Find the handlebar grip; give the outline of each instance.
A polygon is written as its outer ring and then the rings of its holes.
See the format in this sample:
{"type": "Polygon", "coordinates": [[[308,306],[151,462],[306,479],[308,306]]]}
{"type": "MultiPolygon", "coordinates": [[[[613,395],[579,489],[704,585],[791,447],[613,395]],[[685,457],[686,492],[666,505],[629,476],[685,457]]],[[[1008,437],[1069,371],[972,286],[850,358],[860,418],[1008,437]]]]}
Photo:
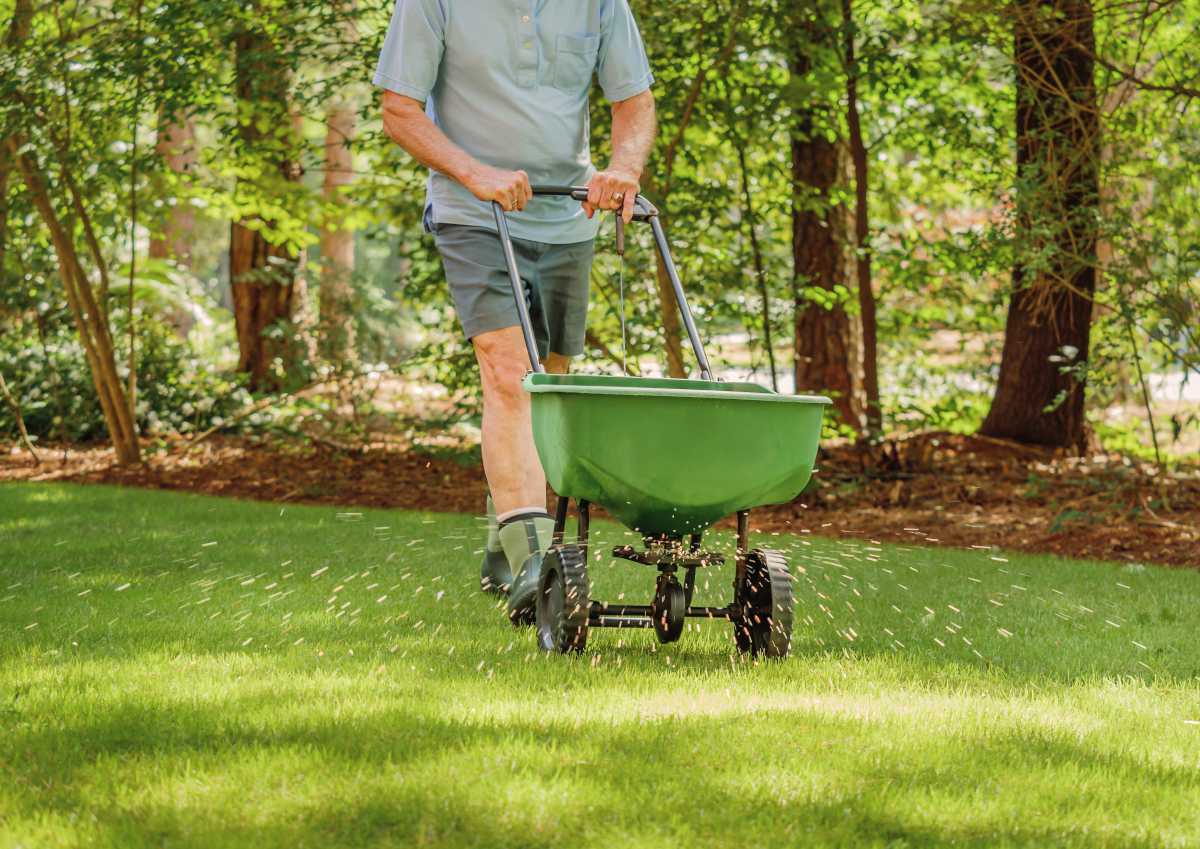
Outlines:
{"type": "MultiPolygon", "coordinates": [[[[587,201],[588,187],[575,186],[535,185],[530,187],[534,195],[566,196],[580,202],[587,201]]],[[[639,193],[635,198],[633,220],[642,221],[648,221],[659,214],[658,209],[647,199],[639,193]]]]}

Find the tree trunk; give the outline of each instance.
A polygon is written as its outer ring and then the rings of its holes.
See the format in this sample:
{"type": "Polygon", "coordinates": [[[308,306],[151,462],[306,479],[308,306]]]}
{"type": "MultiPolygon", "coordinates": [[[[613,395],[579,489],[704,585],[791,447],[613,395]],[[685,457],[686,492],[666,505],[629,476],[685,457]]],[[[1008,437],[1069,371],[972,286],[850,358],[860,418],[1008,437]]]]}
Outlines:
{"type": "Polygon", "coordinates": [[[1099,123],[1094,82],[1094,28],[1090,0],[1025,0],[1014,7],[1017,84],[1017,167],[1022,187],[1016,198],[1017,255],[997,389],[981,433],[1031,443],[1087,450],[1084,401],[1090,326],[1097,260],[1094,221],[1099,201],[1098,168],[1099,123]],[[1035,267],[1025,268],[1021,256],[1044,257],[1035,267]]]}
{"type": "MultiPolygon", "coordinates": [[[[149,243],[149,256],[153,258],[171,258],[184,267],[191,268],[194,236],[195,212],[190,204],[174,204],[169,207],[163,218],[161,231],[153,234],[149,243]]],[[[198,161],[198,150],[195,139],[195,119],[190,115],[181,113],[162,120],[157,133],[156,150],[173,173],[184,175],[191,173],[198,161]]]]}
{"type": "MultiPolygon", "coordinates": [[[[338,222],[327,222],[322,229],[320,238],[321,276],[319,302],[321,352],[327,361],[345,363],[353,358],[355,347],[352,277],[355,265],[354,232],[338,222]]],[[[353,182],[353,165],[349,142],[354,139],[356,128],[355,111],[350,103],[338,102],[327,109],[327,131],[325,145],[324,195],[327,203],[342,204],[342,188],[353,182]]]]}
{"type": "MultiPolygon", "coordinates": [[[[16,164],[10,154],[7,139],[0,139],[0,286],[5,282],[8,219],[9,215],[8,194],[11,173],[16,164]]],[[[33,9],[31,0],[16,0],[12,17],[5,35],[5,46],[11,51],[15,51],[28,36],[31,28],[33,9]]]]}
{"type": "MultiPolygon", "coordinates": [[[[190,203],[176,203],[168,206],[161,222],[161,232],[156,228],[149,241],[148,255],[153,259],[172,259],[185,269],[191,269],[195,221],[195,213],[190,203]]],[[[173,173],[183,175],[189,174],[198,162],[198,150],[195,143],[195,121],[193,117],[182,112],[168,118],[164,116],[159,125],[157,134],[156,151],[173,173]]],[[[185,338],[195,321],[189,310],[182,308],[172,311],[166,318],[181,338],[185,338]]]]}
{"type": "Polygon", "coordinates": [[[876,437],[883,431],[877,366],[877,336],[876,305],[872,281],[869,218],[869,200],[868,153],[864,142],[858,108],[858,69],[855,57],[855,33],[852,10],[852,0],[842,0],[842,17],[847,86],[847,119],[848,139],[855,181],[854,248],[862,343],[862,376],[866,400],[866,422],[868,433],[876,437]]]}
{"type": "MultiPolygon", "coordinates": [[[[794,108],[791,145],[793,286],[794,309],[794,383],[796,392],[823,392],[829,394],[842,422],[859,431],[862,427],[859,383],[855,380],[857,353],[848,316],[835,287],[846,284],[843,211],[831,203],[831,194],[840,173],[840,146],[817,127],[817,117],[807,106],[794,108]]],[[[800,77],[812,71],[808,55],[796,55],[791,65],[792,75],[800,77]]]]}
{"type": "MultiPolygon", "coordinates": [[[[287,246],[273,244],[252,224],[261,219],[254,217],[234,222],[231,226],[229,262],[232,296],[239,349],[238,370],[247,373],[251,390],[272,390],[280,388],[281,376],[276,366],[277,359],[285,368],[293,362],[297,347],[290,340],[299,256],[287,246]],[[277,324],[285,325],[285,332],[266,334],[266,330],[277,324]]],[[[292,125],[288,107],[288,72],[269,37],[260,32],[243,32],[236,36],[236,92],[239,102],[251,104],[251,114],[240,123],[239,131],[248,151],[259,152],[265,135],[258,125],[292,125]]],[[[300,168],[282,152],[277,166],[287,180],[299,180],[300,168]]],[[[271,146],[279,146],[277,134],[271,146]]]]}
{"type": "MultiPolygon", "coordinates": [[[[132,409],[117,372],[113,342],[106,315],[101,308],[68,231],[54,210],[40,166],[29,153],[19,153],[23,141],[15,135],[7,140],[9,154],[20,170],[31,199],[49,232],[56,255],[69,306],[79,334],[108,430],[119,464],[126,465],[140,462],[140,451],[132,409]]],[[[69,182],[69,175],[64,173],[63,182],[69,182]]]]}

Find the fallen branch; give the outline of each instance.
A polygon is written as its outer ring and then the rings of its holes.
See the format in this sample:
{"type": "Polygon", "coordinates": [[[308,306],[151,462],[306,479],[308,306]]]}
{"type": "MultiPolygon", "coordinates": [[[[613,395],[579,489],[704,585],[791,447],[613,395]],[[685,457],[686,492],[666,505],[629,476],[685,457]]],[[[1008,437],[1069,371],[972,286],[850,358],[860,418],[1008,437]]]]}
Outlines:
{"type": "Polygon", "coordinates": [[[35,465],[40,465],[40,459],[29,438],[19,404],[10,391],[2,373],[0,373],[0,391],[9,405],[15,418],[22,443],[32,456],[35,465]]]}
{"type": "Polygon", "coordinates": [[[218,425],[212,427],[198,435],[189,441],[184,451],[191,451],[198,445],[229,426],[269,407],[276,402],[291,398],[299,398],[328,384],[335,384],[342,378],[341,375],[337,378],[322,378],[290,392],[265,397],[235,413],[218,425]]]}

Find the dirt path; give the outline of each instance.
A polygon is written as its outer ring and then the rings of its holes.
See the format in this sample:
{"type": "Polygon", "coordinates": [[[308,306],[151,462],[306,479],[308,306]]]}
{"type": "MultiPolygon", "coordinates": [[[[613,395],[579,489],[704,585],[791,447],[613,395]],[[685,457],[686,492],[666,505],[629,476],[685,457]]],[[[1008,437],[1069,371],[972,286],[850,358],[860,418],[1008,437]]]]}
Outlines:
{"type": "MultiPolygon", "coordinates": [[[[1200,468],[1165,475],[1115,456],[1068,460],[1045,450],[974,437],[931,432],[887,445],[870,459],[848,444],[824,448],[818,462],[817,487],[790,504],[756,510],[752,524],[756,529],[806,531],[817,534],[960,547],[994,547],[1067,556],[1200,567],[1200,468]]],[[[0,451],[0,480],[96,482],[185,491],[280,502],[368,506],[474,513],[482,509],[486,483],[479,465],[380,444],[362,451],[309,445],[270,443],[247,438],[216,437],[188,451],[183,441],[171,445],[136,468],[114,467],[111,450],[99,447],[71,447],[66,454],[43,447],[40,467],[16,446],[0,451]]]]}

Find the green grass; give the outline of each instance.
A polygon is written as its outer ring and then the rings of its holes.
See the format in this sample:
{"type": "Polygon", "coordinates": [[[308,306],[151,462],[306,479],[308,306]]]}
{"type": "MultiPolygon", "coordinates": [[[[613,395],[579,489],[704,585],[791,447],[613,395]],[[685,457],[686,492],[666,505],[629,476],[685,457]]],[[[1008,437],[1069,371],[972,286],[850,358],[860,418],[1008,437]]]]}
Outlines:
{"type": "MultiPolygon", "coordinates": [[[[752,664],[735,656],[728,624],[704,623],[665,648],[647,631],[595,631],[583,658],[542,657],[477,588],[478,526],[466,517],[254,504],[166,493],[92,487],[0,485],[0,846],[220,847],[461,846],[497,847],[1022,846],[1138,847],[1200,845],[1200,575],[1192,572],[788,536],[768,539],[793,558],[800,611],[791,659],[752,664]]],[[[603,597],[646,601],[651,572],[603,556],[593,564],[594,585],[603,597]]],[[[713,569],[699,602],[723,604],[729,569],[713,569]]],[[[624,532],[601,523],[596,535],[609,546],[624,532]]]]}

